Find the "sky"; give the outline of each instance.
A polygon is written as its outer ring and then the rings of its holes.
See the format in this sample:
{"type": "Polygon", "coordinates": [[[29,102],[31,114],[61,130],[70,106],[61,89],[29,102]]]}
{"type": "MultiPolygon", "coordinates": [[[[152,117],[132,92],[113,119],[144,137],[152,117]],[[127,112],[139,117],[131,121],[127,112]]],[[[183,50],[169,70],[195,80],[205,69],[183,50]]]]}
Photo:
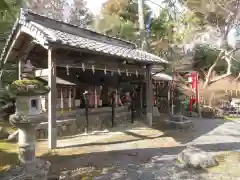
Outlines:
{"type": "MultiPolygon", "coordinates": [[[[87,2],[87,6],[94,15],[98,15],[100,12],[102,4],[108,0],[86,0],[87,2]]],[[[150,7],[152,8],[155,13],[157,13],[159,9],[159,6],[157,5],[155,5],[160,3],[160,0],[150,0],[154,2],[157,3],[156,4],[150,2],[147,2],[150,7]]],[[[70,1],[72,0],[67,0],[70,1]]]]}
{"type": "Polygon", "coordinates": [[[107,1],[108,0],[87,0],[87,6],[94,15],[96,15],[100,13],[101,7],[103,3],[107,1]]]}

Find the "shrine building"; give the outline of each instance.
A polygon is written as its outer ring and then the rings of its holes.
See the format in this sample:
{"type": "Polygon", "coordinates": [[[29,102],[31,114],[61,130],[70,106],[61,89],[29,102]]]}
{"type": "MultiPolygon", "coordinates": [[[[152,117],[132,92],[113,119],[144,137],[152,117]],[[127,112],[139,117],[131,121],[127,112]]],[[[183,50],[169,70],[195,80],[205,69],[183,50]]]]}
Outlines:
{"type": "MultiPolygon", "coordinates": [[[[19,63],[19,79],[21,79],[24,64],[31,63],[36,70],[35,72],[38,79],[49,86],[51,90],[47,96],[42,98],[42,106],[48,117],[48,134],[49,146],[51,149],[56,148],[56,122],[58,118],[58,113],[71,112],[79,113],[85,111],[87,105],[89,118],[91,118],[92,109],[102,113],[112,112],[112,119],[103,121],[111,121],[113,125],[117,122],[115,112],[126,110],[128,111],[129,102],[134,102],[135,119],[139,116],[143,116],[148,124],[152,125],[153,107],[153,96],[152,67],[156,65],[162,67],[168,63],[166,60],[137,48],[135,44],[121,39],[107,36],[88,29],[75,26],[40,15],[34,13],[29,10],[21,9],[20,14],[7,41],[0,58],[1,66],[1,78],[4,72],[3,68],[6,63],[19,63]]],[[[85,119],[85,113],[81,114],[85,119]]]]}

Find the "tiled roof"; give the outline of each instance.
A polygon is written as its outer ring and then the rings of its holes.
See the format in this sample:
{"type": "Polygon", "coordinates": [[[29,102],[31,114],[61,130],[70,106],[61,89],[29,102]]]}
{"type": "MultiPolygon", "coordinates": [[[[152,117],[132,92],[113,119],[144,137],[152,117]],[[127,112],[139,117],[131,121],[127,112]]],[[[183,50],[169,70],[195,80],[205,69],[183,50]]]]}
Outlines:
{"type": "MultiPolygon", "coordinates": [[[[71,86],[75,86],[76,84],[73,83],[65,80],[58,77],[56,77],[56,83],[58,84],[71,86]]],[[[39,76],[41,77],[37,77],[47,82],[48,81],[48,77],[46,76],[39,76]]]]}
{"type": "Polygon", "coordinates": [[[103,53],[107,55],[119,56],[119,57],[137,60],[138,61],[146,61],[154,63],[165,63],[167,62],[163,59],[159,57],[144,51],[142,51],[138,49],[133,49],[114,45],[97,41],[70,34],[56,30],[50,29],[51,28],[46,28],[49,33],[53,34],[56,39],[54,42],[57,42],[62,44],[71,46],[79,48],[87,49],[89,50],[103,53]]]}
{"type": "MultiPolygon", "coordinates": [[[[65,45],[76,48],[88,50],[94,52],[100,53],[104,55],[113,56],[126,59],[129,59],[148,64],[153,64],[168,63],[167,61],[159,57],[144,51],[138,49],[133,46],[129,47],[129,46],[120,45],[111,43],[111,40],[122,42],[125,41],[107,36],[108,39],[104,41],[101,41],[101,37],[99,40],[95,38],[95,39],[89,37],[77,35],[72,33],[61,31],[63,30],[55,27],[54,28],[49,24],[45,24],[40,21],[35,21],[31,19],[28,19],[28,15],[36,16],[50,20],[49,18],[35,14],[29,11],[22,10],[18,23],[23,27],[24,27],[31,31],[35,31],[35,34],[41,36],[41,40],[44,44],[48,45],[53,44],[65,45]]],[[[79,28],[80,31],[84,28],[72,27],[72,25],[67,24],[63,22],[52,20],[56,22],[60,25],[65,25],[69,28],[79,28]]],[[[2,53],[1,59],[0,60],[4,59],[4,55],[8,49],[6,46],[5,49],[2,53]]],[[[94,32],[87,29],[84,29],[84,31],[89,31],[92,33],[94,32]]],[[[100,36],[106,36],[95,32],[100,36]]],[[[12,39],[10,36],[8,43],[12,39]]],[[[124,43],[129,43],[128,41],[124,43]]]]}

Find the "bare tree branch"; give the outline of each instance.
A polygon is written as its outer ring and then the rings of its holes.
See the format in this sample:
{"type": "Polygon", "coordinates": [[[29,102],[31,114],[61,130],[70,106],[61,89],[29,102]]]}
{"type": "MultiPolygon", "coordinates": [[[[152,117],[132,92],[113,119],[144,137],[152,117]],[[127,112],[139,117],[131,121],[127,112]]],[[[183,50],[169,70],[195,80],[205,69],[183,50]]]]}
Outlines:
{"type": "Polygon", "coordinates": [[[218,76],[210,81],[209,84],[211,84],[215,82],[220,80],[221,79],[225,78],[232,74],[231,72],[232,62],[232,58],[230,57],[225,57],[224,59],[227,63],[228,68],[227,66],[227,72],[224,74],[220,76],[218,76]]]}
{"type": "Polygon", "coordinates": [[[240,72],[237,77],[232,81],[235,82],[240,78],[240,72]]]}
{"type": "Polygon", "coordinates": [[[224,52],[222,49],[219,54],[218,55],[218,56],[214,62],[209,69],[207,74],[206,77],[205,81],[203,85],[203,89],[204,88],[209,84],[210,80],[210,79],[212,72],[220,59],[221,59],[224,52]]]}

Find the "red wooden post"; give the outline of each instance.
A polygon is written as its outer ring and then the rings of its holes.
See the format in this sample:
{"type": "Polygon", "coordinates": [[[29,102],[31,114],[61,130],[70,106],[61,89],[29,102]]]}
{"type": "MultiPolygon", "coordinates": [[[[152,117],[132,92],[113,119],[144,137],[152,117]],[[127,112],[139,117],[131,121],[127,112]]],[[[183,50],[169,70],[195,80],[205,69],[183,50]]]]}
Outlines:
{"type": "Polygon", "coordinates": [[[194,90],[194,95],[191,95],[190,100],[190,112],[192,112],[193,108],[193,104],[196,103],[198,103],[199,99],[198,101],[198,73],[196,72],[192,72],[190,76],[191,78],[191,85],[193,92],[194,90]]]}

